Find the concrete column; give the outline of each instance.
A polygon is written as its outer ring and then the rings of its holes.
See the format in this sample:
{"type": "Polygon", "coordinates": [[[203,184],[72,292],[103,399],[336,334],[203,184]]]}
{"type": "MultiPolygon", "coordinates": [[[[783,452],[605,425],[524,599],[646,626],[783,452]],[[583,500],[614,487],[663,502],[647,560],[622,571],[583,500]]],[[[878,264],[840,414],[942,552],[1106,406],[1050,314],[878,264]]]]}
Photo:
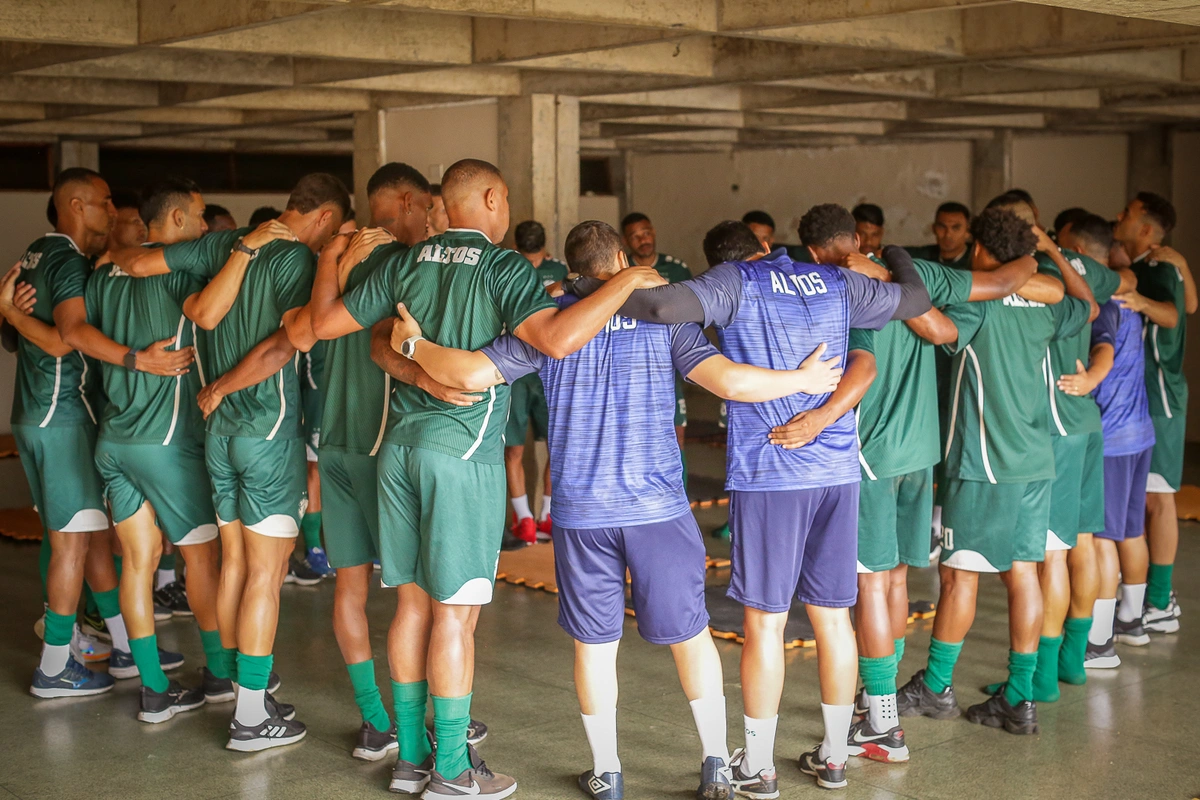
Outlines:
{"type": "Polygon", "coordinates": [[[99,172],[98,143],[94,142],[74,140],[63,140],[58,143],[57,152],[57,172],[74,167],[84,167],[99,172]]]}
{"type": "Polygon", "coordinates": [[[362,226],[369,222],[370,212],[367,194],[367,184],[373,173],[387,161],[386,148],[386,114],[381,110],[354,112],[353,142],[354,146],[353,155],[354,201],[357,222],[362,226]]]}
{"type": "Polygon", "coordinates": [[[991,199],[1012,187],[1012,169],[1013,137],[1012,130],[996,130],[994,137],[987,140],[975,140],[972,145],[972,201],[971,210],[973,214],[979,213],[991,199]]]}
{"type": "Polygon", "coordinates": [[[1173,190],[1171,132],[1166,125],[1152,125],[1145,129],[1128,134],[1127,184],[1127,194],[1132,195],[1140,191],[1151,191],[1171,200],[1173,190]]]}
{"type": "Polygon", "coordinates": [[[563,242],[570,229],[578,220],[579,172],[579,107],[577,98],[543,93],[499,100],[498,138],[499,166],[508,184],[512,224],[531,218],[542,223],[546,230],[548,247],[553,254],[561,257],[563,242]]]}

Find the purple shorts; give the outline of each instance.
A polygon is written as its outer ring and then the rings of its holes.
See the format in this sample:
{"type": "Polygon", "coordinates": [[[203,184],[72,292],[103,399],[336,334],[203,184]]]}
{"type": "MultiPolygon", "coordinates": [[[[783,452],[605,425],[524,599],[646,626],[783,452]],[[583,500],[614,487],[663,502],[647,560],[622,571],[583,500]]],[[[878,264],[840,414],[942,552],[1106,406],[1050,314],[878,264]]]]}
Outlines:
{"type": "Polygon", "coordinates": [[[747,606],[771,613],[785,612],[791,608],[793,596],[804,604],[836,608],[853,606],[857,599],[857,568],[859,483],[811,489],[771,492],[730,491],[730,512],[732,576],[727,596],[747,606]]]}
{"type": "Polygon", "coordinates": [[[646,525],[598,529],[564,529],[554,525],[555,571],[559,592],[559,625],[573,638],[586,644],[603,644],[621,639],[625,614],[626,568],[630,572],[632,601],[640,635],[650,643],[670,645],[687,641],[706,629],[709,619],[704,599],[706,554],[701,533],[691,511],[675,519],[646,525]]]}
{"type": "Polygon", "coordinates": [[[1096,532],[1094,536],[1118,542],[1142,536],[1144,531],[1146,502],[1146,484],[1149,473],[1153,446],[1134,455],[1104,457],[1104,482],[1105,530],[1096,532]]]}

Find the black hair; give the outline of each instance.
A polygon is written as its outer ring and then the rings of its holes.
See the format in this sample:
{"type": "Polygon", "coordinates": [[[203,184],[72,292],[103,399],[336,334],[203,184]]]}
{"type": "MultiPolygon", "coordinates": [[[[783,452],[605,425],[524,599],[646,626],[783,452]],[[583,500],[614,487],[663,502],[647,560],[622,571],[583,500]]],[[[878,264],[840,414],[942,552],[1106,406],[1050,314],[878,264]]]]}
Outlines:
{"type": "MultiPolygon", "coordinates": [[[[140,215],[141,198],[137,192],[129,189],[116,189],[111,192],[113,205],[117,209],[133,208],[138,210],[140,215]]],[[[142,216],[143,220],[146,218],[142,216]]]]}
{"type": "Polygon", "coordinates": [[[650,222],[649,217],[643,213],[639,212],[630,212],[622,218],[620,226],[621,232],[624,233],[628,228],[630,226],[639,222],[650,222]]]}
{"type": "Polygon", "coordinates": [[[207,204],[203,216],[205,223],[211,226],[216,218],[222,216],[227,216],[233,219],[233,215],[226,207],[216,204],[207,204]]]}
{"type": "Polygon", "coordinates": [[[621,248],[621,237],[608,223],[595,220],[588,220],[578,224],[571,229],[565,241],[564,252],[568,265],[572,271],[588,277],[598,277],[609,272],[614,265],[621,248]]]}
{"type": "Polygon", "coordinates": [[[442,185],[439,181],[439,183],[433,183],[429,184],[431,196],[436,197],[440,197],[442,193],[442,185]]]}
{"type": "Polygon", "coordinates": [[[774,219],[767,212],[760,210],[751,210],[744,214],[741,221],[746,225],[755,224],[763,225],[769,227],[773,231],[777,228],[774,219]]]}
{"type": "Polygon", "coordinates": [[[294,187],[288,199],[286,208],[304,214],[310,213],[326,203],[334,204],[339,210],[344,221],[352,216],[351,200],[348,191],[342,181],[335,176],[327,173],[311,173],[301,178],[294,187]]]}
{"type": "Polygon", "coordinates": [[[193,193],[201,193],[198,185],[190,179],[179,177],[169,177],[147,186],[143,193],[144,198],[140,207],[140,215],[148,225],[157,221],[165,214],[178,207],[186,208],[193,193]]]}
{"type": "Polygon", "coordinates": [[[524,254],[538,253],[546,246],[546,237],[545,230],[542,224],[534,220],[526,220],[517,225],[514,232],[514,240],[518,251],[524,254]]]}
{"type": "Polygon", "coordinates": [[[962,214],[968,223],[971,221],[971,213],[969,207],[959,202],[951,201],[940,204],[936,210],[935,216],[943,214],[962,214]]]}
{"type": "Polygon", "coordinates": [[[744,261],[762,251],[762,243],[745,222],[727,220],[716,225],[707,232],[703,241],[703,250],[709,266],[732,261],[744,261]]]}
{"type": "Polygon", "coordinates": [[[801,242],[804,246],[822,247],[839,238],[846,237],[854,238],[855,232],[855,219],[846,208],[838,204],[829,203],[814,206],[807,211],[800,220],[798,231],[801,242]]]}
{"type": "Polygon", "coordinates": [[[367,185],[367,193],[369,198],[385,188],[397,188],[404,186],[423,192],[430,192],[430,185],[427,179],[415,168],[405,163],[399,162],[388,162],[375,171],[370,178],[367,185]]]}
{"type": "Polygon", "coordinates": [[[1134,198],[1142,203],[1145,214],[1161,228],[1164,234],[1168,233],[1175,227],[1177,219],[1176,211],[1172,203],[1164,197],[1156,193],[1143,191],[1136,194],[1134,198]]]}
{"type": "Polygon", "coordinates": [[[1072,207],[1062,211],[1055,217],[1053,225],[1056,233],[1061,233],[1068,226],[1074,226],[1077,222],[1085,217],[1089,216],[1089,211],[1080,207],[1072,207]]]}
{"type": "Polygon", "coordinates": [[[1093,245],[1099,250],[1107,252],[1111,249],[1113,242],[1113,229],[1111,224],[1099,215],[1087,213],[1071,223],[1071,232],[1084,243],[1093,245]]]}
{"type": "Polygon", "coordinates": [[[1010,190],[998,195],[988,202],[985,208],[1005,208],[1020,204],[1029,206],[1032,211],[1032,205],[1020,191],[1014,191],[1010,190]]]}
{"type": "Polygon", "coordinates": [[[444,193],[447,186],[454,188],[454,184],[460,183],[468,185],[484,177],[496,180],[504,180],[501,171],[494,165],[484,160],[468,158],[460,160],[450,165],[442,176],[442,189],[444,193]]]}
{"type": "Polygon", "coordinates": [[[851,211],[852,216],[856,221],[871,224],[879,227],[883,227],[885,223],[884,213],[881,207],[877,205],[869,203],[863,203],[854,207],[851,211]]]}
{"type": "Polygon", "coordinates": [[[265,222],[276,219],[283,213],[280,210],[272,206],[262,206],[255,209],[250,216],[248,222],[248,227],[257,227],[265,222]]]}
{"type": "Polygon", "coordinates": [[[82,167],[72,167],[63,170],[56,175],[52,188],[52,194],[56,194],[63,188],[68,185],[76,183],[89,183],[94,179],[99,179],[103,180],[102,176],[97,171],[82,167]]]}
{"type": "Polygon", "coordinates": [[[1010,188],[1004,193],[1007,194],[1014,195],[1024,202],[1032,208],[1035,204],[1032,196],[1027,190],[1020,188],[1010,188]]]}
{"type": "Polygon", "coordinates": [[[1037,246],[1037,238],[1030,224],[1011,211],[1003,208],[989,207],[971,221],[970,232],[975,242],[979,244],[1001,263],[1006,263],[1034,252],[1037,246]]]}
{"type": "Polygon", "coordinates": [[[58,215],[54,200],[52,193],[47,202],[46,217],[52,228],[56,228],[58,220],[58,215]]]}

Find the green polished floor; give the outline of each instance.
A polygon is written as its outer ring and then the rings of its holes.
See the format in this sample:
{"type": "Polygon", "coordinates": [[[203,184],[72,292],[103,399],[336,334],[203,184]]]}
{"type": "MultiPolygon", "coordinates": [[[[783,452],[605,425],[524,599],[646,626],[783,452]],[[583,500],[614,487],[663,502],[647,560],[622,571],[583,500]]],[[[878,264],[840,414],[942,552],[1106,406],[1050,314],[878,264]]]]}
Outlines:
{"type": "MultiPolygon", "coordinates": [[[[359,719],[330,626],[333,585],[284,588],[275,664],[284,682],[279,698],[295,704],[310,733],[300,745],[253,755],[234,755],[222,749],[232,704],[208,707],[154,727],[136,722],[137,681],[123,681],[107,696],[75,700],[35,701],[26,692],[40,646],[31,627],[40,612],[36,546],[1,539],[0,552],[0,797],[73,799],[336,798],[385,797],[390,765],[358,763],[349,757],[359,719]]],[[[1200,555],[1200,526],[1185,523],[1176,575],[1184,618],[1180,634],[1156,637],[1147,648],[1120,648],[1124,664],[1117,672],[1093,675],[1085,687],[1064,687],[1062,701],[1040,707],[1041,735],[1021,738],[964,721],[906,720],[912,759],[908,765],[852,764],[843,798],[1078,798],[1118,800],[1188,798],[1200,795],[1200,555]]],[[[491,766],[519,778],[518,797],[534,800],[578,797],[574,775],[591,764],[572,689],[570,641],[556,626],[556,599],[550,594],[501,585],[479,624],[474,712],[492,731],[480,750],[491,766]]],[[[641,641],[631,620],[621,658],[621,752],[629,798],[688,798],[695,786],[699,744],[667,650],[641,641]]],[[[832,796],[799,772],[794,759],[821,735],[814,650],[795,650],[788,654],[788,678],[779,728],[777,761],[783,798],[832,796]]],[[[978,686],[1003,676],[1007,645],[1004,599],[998,580],[985,580],[976,626],[967,641],[956,677],[962,705],[982,700],[978,686]]],[[[193,683],[202,655],[193,623],[177,620],[160,626],[162,644],[185,652],[190,662],[174,675],[193,683]]],[[[740,741],[739,645],[722,642],[732,745],[740,741]]],[[[900,680],[924,665],[931,623],[912,626],[900,680]]],[[[380,677],[390,597],[379,590],[370,605],[380,677]]],[[[693,444],[688,451],[694,473],[719,469],[719,451],[693,444]]],[[[932,570],[914,575],[915,596],[934,597],[932,570]]],[[[699,516],[705,530],[723,521],[724,511],[712,510],[699,516]]]]}

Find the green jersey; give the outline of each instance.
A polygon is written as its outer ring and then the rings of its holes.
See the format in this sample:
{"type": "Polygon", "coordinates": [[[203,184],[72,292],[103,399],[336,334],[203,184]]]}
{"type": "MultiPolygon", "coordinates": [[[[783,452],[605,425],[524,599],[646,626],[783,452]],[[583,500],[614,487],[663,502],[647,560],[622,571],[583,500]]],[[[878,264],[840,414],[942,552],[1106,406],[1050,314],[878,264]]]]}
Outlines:
{"type": "MultiPolygon", "coordinates": [[[[1050,379],[1047,388],[1053,434],[1063,436],[1101,431],[1101,420],[1098,406],[1093,396],[1071,396],[1057,388],[1059,376],[1076,373],[1076,360],[1082,361],[1086,368],[1089,363],[1091,346],[1091,324],[1087,323],[1074,335],[1055,339],[1049,346],[1050,379]]],[[[1075,271],[1083,277],[1091,289],[1097,303],[1101,305],[1109,301],[1121,283],[1119,274],[1087,256],[1063,248],[1062,254],[1075,271]]],[[[1039,271],[1061,278],[1060,270],[1049,257],[1039,252],[1037,258],[1039,271]]]]}
{"type": "MultiPolygon", "coordinates": [[[[11,424],[40,426],[70,426],[97,421],[97,409],[93,407],[95,394],[89,391],[89,375],[94,374],[94,364],[76,350],[60,357],[52,356],[21,336],[18,341],[17,377],[11,416],[11,424]]],[[[19,280],[31,285],[37,292],[32,315],[45,324],[55,326],[53,311],[60,302],[82,296],[92,268],[92,260],[84,255],[69,236],[59,233],[49,233],[33,242],[20,258],[21,274],[19,280]]]]}
{"type": "MultiPolygon", "coordinates": [[[[451,229],[402,254],[372,255],[384,260],[361,285],[343,296],[347,310],[364,329],[395,313],[395,304],[403,301],[430,340],[444,346],[477,351],[506,331],[514,331],[526,318],[542,310],[556,307],[527,261],[520,253],[494,246],[479,230],[451,229]]],[[[433,398],[418,388],[400,383],[393,389],[386,441],[390,444],[430,449],[465,460],[497,465],[502,463],[504,433],[508,413],[509,387],[503,384],[488,390],[486,399],[469,407],[456,407],[433,398]]]]}
{"type": "MultiPolygon", "coordinates": [[[[860,464],[865,478],[872,480],[893,477],[929,467],[940,461],[940,437],[935,359],[935,346],[918,336],[903,321],[893,320],[873,335],[873,346],[857,349],[870,349],[876,356],[877,375],[855,412],[860,443],[860,464]]],[[[967,303],[972,287],[972,273],[947,267],[934,262],[914,259],[914,264],[924,283],[935,307],[967,303]]],[[[850,349],[863,338],[858,330],[852,330],[850,349]]]]}
{"type": "Polygon", "coordinates": [[[906,247],[905,250],[914,258],[933,262],[957,269],[970,271],[972,259],[972,248],[969,244],[957,258],[951,259],[942,258],[939,246],[935,244],[927,245],[906,247]]]}
{"type": "Polygon", "coordinates": [[[547,286],[564,280],[568,277],[569,271],[567,265],[562,262],[552,258],[547,257],[535,269],[543,286],[547,286]]]}
{"type": "MultiPolygon", "coordinates": [[[[327,342],[324,367],[325,379],[321,385],[324,406],[320,442],[321,449],[341,450],[359,454],[376,455],[387,428],[392,379],[375,364],[371,357],[371,329],[367,328],[327,342]]],[[[410,248],[399,242],[377,248],[370,257],[354,267],[347,276],[344,291],[347,295],[362,286],[369,276],[390,258],[399,258],[410,248]]]]}
{"type": "MultiPolygon", "coordinates": [[[[293,241],[275,240],[263,246],[247,270],[240,290],[231,308],[209,337],[209,379],[222,375],[235,367],[255,346],[278,330],[285,312],[308,303],[316,267],[315,257],[307,246],[293,241]]],[[[269,379],[227,396],[208,420],[208,432],[218,436],[242,436],[269,440],[299,438],[302,433],[298,374],[294,364],[290,363],[269,379]]],[[[164,255],[169,269],[207,277],[215,276],[227,260],[234,241],[249,229],[211,234],[192,241],[164,247],[164,255]]]]}
{"type": "Polygon", "coordinates": [[[945,348],[954,355],[951,367],[952,395],[944,466],[948,478],[994,483],[1024,483],[1055,478],[1054,456],[1051,444],[1048,405],[1043,399],[1047,390],[1047,350],[1052,340],[1076,335],[1088,321],[1089,305],[1070,296],[1052,307],[1013,295],[997,300],[951,306],[945,312],[958,326],[958,340],[945,348]]]}
{"type": "Polygon", "coordinates": [[[671,283],[675,283],[691,279],[693,275],[685,263],[669,255],[658,253],[654,267],[664,279],[671,283]]]}
{"type": "Polygon", "coordinates": [[[1184,284],[1179,268],[1167,262],[1151,261],[1144,255],[1133,263],[1132,268],[1137,278],[1137,292],[1152,300],[1169,302],[1175,306],[1178,322],[1175,328],[1164,328],[1147,320],[1144,334],[1147,390],[1151,416],[1167,418],[1182,417],[1186,412],[1188,401],[1188,389],[1183,367],[1186,337],[1186,322],[1184,284]]]}
{"type": "MultiPolygon", "coordinates": [[[[87,321],[115,341],[132,349],[141,350],[158,341],[173,337],[175,350],[194,343],[195,326],[182,312],[183,301],[203,288],[203,282],[195,276],[183,272],[137,279],[131,277],[114,264],[96,269],[89,279],[85,294],[87,321]]],[[[203,440],[203,419],[196,402],[201,383],[195,364],[186,375],[170,377],[129,370],[124,367],[105,363],[100,366],[107,400],[100,425],[100,436],[111,442],[167,445],[188,438],[198,442],[203,440]]]]}

